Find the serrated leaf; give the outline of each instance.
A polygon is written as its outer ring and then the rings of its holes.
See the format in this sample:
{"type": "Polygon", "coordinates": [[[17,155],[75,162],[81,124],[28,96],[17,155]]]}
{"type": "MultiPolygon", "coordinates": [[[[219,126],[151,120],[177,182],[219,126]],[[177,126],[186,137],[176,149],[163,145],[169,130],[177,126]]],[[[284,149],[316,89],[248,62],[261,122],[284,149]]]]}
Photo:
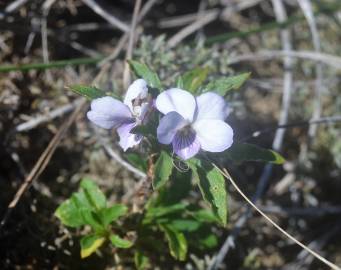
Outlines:
{"type": "Polygon", "coordinates": [[[194,159],[193,159],[188,163],[191,168],[204,200],[209,203],[213,211],[217,216],[222,224],[225,226],[227,223],[227,215],[228,211],[227,206],[227,192],[225,184],[225,180],[223,176],[217,169],[210,164],[194,159]]]}
{"type": "Polygon", "coordinates": [[[106,207],[106,198],[102,191],[99,188],[92,180],[86,178],[82,180],[80,185],[84,192],[90,204],[94,209],[99,210],[106,207]]]}
{"type": "Polygon", "coordinates": [[[89,235],[82,237],[81,242],[80,240],[81,250],[81,258],[85,258],[89,256],[93,253],[105,242],[105,238],[99,235],[98,235],[92,234],[94,235],[89,235]]]}
{"type": "Polygon", "coordinates": [[[121,216],[125,215],[127,213],[128,209],[125,205],[120,204],[116,204],[111,207],[102,209],[100,210],[99,215],[101,219],[102,223],[105,227],[109,225],[111,222],[116,220],[121,216]]]}
{"type": "Polygon", "coordinates": [[[154,176],[152,184],[154,189],[158,189],[165,185],[169,178],[172,172],[173,167],[173,163],[172,158],[167,152],[163,151],[161,151],[160,155],[156,163],[155,162],[154,172],[154,176]]]}
{"type": "Polygon", "coordinates": [[[123,249],[130,248],[133,244],[133,243],[127,240],[123,239],[117,235],[112,234],[109,238],[111,242],[115,247],[120,248],[125,248],[123,249]]]}
{"type": "Polygon", "coordinates": [[[130,66],[133,70],[137,77],[143,78],[147,83],[150,86],[154,88],[161,89],[162,87],[161,82],[158,76],[155,72],[151,71],[148,66],[142,63],[132,60],[128,60],[128,62],[130,66]]]}
{"type": "Polygon", "coordinates": [[[252,74],[250,73],[242,73],[242,74],[234,76],[223,78],[218,79],[211,82],[205,86],[203,92],[212,91],[216,92],[222,96],[226,95],[229,91],[234,90],[238,90],[250,76],[252,74]]]}
{"type": "Polygon", "coordinates": [[[134,259],[135,265],[137,269],[138,270],[142,270],[146,269],[151,266],[150,265],[149,258],[144,255],[140,250],[137,250],[134,254],[134,259]]]}
{"type": "Polygon", "coordinates": [[[188,246],[187,241],[183,233],[179,232],[175,228],[168,225],[162,224],[159,225],[160,228],[165,234],[167,240],[171,255],[176,259],[182,261],[184,261],[186,258],[188,246]]]}
{"type": "Polygon", "coordinates": [[[85,97],[90,100],[106,96],[106,92],[93,86],[75,85],[73,85],[69,87],[72,91],[80,95],[85,97]]]}
{"type": "Polygon", "coordinates": [[[228,155],[226,156],[233,161],[239,162],[248,161],[255,161],[268,162],[276,164],[281,164],[285,162],[285,159],[278,153],[272,150],[259,147],[259,146],[247,143],[242,143],[234,142],[232,146],[224,153],[224,154],[228,155]]]}
{"type": "Polygon", "coordinates": [[[177,86],[182,89],[186,90],[190,92],[195,93],[202,84],[206,79],[209,72],[208,68],[197,67],[192,70],[188,71],[187,72],[180,76],[177,82],[177,86]]]}
{"type": "Polygon", "coordinates": [[[55,210],[55,215],[64,225],[72,227],[78,227],[82,225],[84,225],[83,219],[80,213],[79,213],[77,205],[75,204],[73,200],[69,199],[65,201],[57,208],[56,212],[55,210]]]}

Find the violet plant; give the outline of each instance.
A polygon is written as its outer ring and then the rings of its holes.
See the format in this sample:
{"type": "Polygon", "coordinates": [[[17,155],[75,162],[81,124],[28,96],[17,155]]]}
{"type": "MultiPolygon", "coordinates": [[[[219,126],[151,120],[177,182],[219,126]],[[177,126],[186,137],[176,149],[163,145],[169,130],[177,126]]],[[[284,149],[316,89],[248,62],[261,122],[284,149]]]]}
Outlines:
{"type": "Polygon", "coordinates": [[[65,226],[74,227],[90,226],[91,231],[81,238],[81,257],[88,257],[106,242],[113,244],[116,254],[121,248],[130,250],[121,254],[128,262],[134,253],[136,269],[147,269],[149,264],[157,265],[161,258],[159,254],[167,242],[172,257],[185,262],[189,250],[207,250],[216,246],[219,241],[212,229],[217,226],[225,227],[228,220],[228,196],[225,180],[221,172],[212,164],[225,162],[260,161],[281,164],[284,160],[278,153],[249,144],[237,142],[234,138],[234,130],[226,120],[231,110],[227,100],[231,91],[240,88],[251,74],[247,73],[225,78],[219,78],[205,85],[208,73],[207,69],[198,67],[181,75],[170,88],[163,87],[158,76],[145,65],[135,61],[129,61],[130,65],[137,78],[128,88],[123,99],[93,87],[79,85],[70,87],[73,91],[86,97],[91,100],[90,109],[87,113],[87,117],[96,127],[116,130],[120,139],[118,143],[128,161],[140,169],[144,170],[147,176],[145,184],[152,186],[153,192],[144,194],[147,199],[137,208],[134,198],[126,205],[118,204],[108,207],[105,196],[91,180],[82,181],[80,192],[75,193],[56,210],[56,215],[65,226]],[[203,208],[199,198],[190,195],[196,185],[208,207],[203,208]],[[134,160],[128,157],[134,152],[134,160]]]}

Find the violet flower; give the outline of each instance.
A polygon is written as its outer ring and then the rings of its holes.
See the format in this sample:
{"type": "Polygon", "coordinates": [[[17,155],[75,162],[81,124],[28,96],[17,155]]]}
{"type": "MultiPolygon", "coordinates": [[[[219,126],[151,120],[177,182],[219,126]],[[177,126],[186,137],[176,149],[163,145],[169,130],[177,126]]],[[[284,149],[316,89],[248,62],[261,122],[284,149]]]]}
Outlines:
{"type": "Polygon", "coordinates": [[[113,98],[114,97],[107,96],[96,99],[91,102],[91,110],[87,112],[88,119],[98,126],[107,129],[116,128],[120,139],[119,144],[123,149],[124,151],[140,143],[143,138],[142,135],[129,133],[131,130],[138,125],[144,124],[147,120],[147,114],[151,106],[150,102],[148,100],[148,90],[146,81],[142,79],[137,79],[129,87],[123,102],[113,98]]]}
{"type": "Polygon", "coordinates": [[[157,137],[159,142],[163,144],[172,144],[174,152],[181,158],[185,160],[190,158],[197,154],[200,149],[211,152],[221,152],[229,148],[233,142],[233,129],[223,120],[229,115],[229,110],[225,101],[221,96],[212,92],[207,92],[195,98],[193,95],[186,91],[177,88],[173,88],[161,93],[156,100],[156,108],[162,113],[166,115],[161,119],[157,130],[157,137]]]}

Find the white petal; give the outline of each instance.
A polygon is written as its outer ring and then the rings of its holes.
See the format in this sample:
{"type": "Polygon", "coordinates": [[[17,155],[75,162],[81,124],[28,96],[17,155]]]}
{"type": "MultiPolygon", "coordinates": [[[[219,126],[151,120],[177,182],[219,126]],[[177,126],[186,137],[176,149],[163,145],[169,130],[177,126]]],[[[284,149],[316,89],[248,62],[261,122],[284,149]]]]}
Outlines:
{"type": "Polygon", "coordinates": [[[157,129],[157,137],[159,142],[163,144],[170,144],[172,141],[177,131],[183,127],[187,124],[186,120],[179,114],[176,112],[171,112],[162,117],[159,123],[159,125],[157,129]]]}
{"type": "Polygon", "coordinates": [[[143,136],[137,134],[133,134],[129,132],[136,126],[136,123],[134,122],[130,123],[125,123],[120,126],[117,130],[118,133],[120,138],[119,144],[125,152],[128,148],[134,147],[134,146],[139,144],[142,140],[143,136]]]}
{"type": "Polygon", "coordinates": [[[131,113],[128,107],[121,102],[111,97],[107,96],[100,98],[96,99],[91,102],[91,110],[87,114],[88,119],[97,125],[101,127],[106,129],[115,128],[132,117],[131,113]]]}
{"type": "Polygon", "coordinates": [[[129,86],[126,94],[124,100],[124,104],[125,104],[129,107],[132,112],[133,110],[133,108],[132,101],[138,97],[142,99],[146,98],[148,94],[148,89],[146,81],[142,79],[137,79],[129,86]]]}
{"type": "Polygon", "coordinates": [[[200,120],[193,123],[193,127],[197,134],[197,136],[203,150],[211,152],[221,152],[227,149],[232,145],[233,141],[233,130],[228,124],[221,120],[200,120]]]}
{"type": "Polygon", "coordinates": [[[197,120],[208,119],[217,119],[224,120],[228,115],[229,114],[229,110],[227,104],[224,99],[224,98],[217,94],[212,92],[208,92],[203,94],[202,94],[196,98],[198,110],[197,109],[197,114],[196,118],[197,120]]]}
{"type": "Polygon", "coordinates": [[[188,92],[177,88],[173,88],[163,92],[159,94],[156,100],[156,107],[161,113],[166,114],[170,112],[175,111],[181,115],[182,117],[191,122],[193,119],[196,108],[196,102],[194,97],[188,92]]]}

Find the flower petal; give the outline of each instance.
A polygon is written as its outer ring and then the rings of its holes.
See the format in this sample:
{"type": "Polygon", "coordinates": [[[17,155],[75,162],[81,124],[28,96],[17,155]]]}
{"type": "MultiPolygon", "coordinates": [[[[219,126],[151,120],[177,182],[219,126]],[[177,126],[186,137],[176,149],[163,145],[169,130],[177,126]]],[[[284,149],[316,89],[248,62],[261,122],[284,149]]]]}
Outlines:
{"type": "Polygon", "coordinates": [[[186,160],[192,157],[198,153],[200,149],[200,143],[194,131],[191,132],[185,135],[181,130],[176,133],[176,134],[173,140],[173,150],[178,156],[184,160],[186,160]]]}
{"type": "Polygon", "coordinates": [[[202,94],[196,98],[198,110],[197,109],[197,114],[196,118],[197,120],[208,119],[218,119],[223,120],[227,117],[229,113],[229,109],[227,104],[224,99],[224,98],[217,94],[212,92],[208,92],[203,94],[202,94]]]}
{"type": "Polygon", "coordinates": [[[139,144],[143,138],[143,136],[137,134],[133,134],[129,132],[137,125],[136,122],[128,122],[123,124],[117,129],[120,139],[119,144],[125,152],[127,149],[139,144]]]}
{"type": "Polygon", "coordinates": [[[124,122],[125,122],[132,118],[131,112],[128,107],[121,102],[111,97],[107,96],[96,99],[91,102],[91,110],[87,112],[87,116],[90,121],[99,126],[106,129],[116,128],[124,122]]]}
{"type": "Polygon", "coordinates": [[[221,152],[227,149],[232,145],[233,141],[233,130],[228,124],[221,120],[199,120],[194,123],[193,127],[197,134],[197,136],[203,150],[211,152],[221,152]]]}
{"type": "Polygon", "coordinates": [[[161,113],[166,114],[170,112],[175,111],[179,113],[182,117],[191,122],[193,119],[196,108],[196,101],[194,97],[188,92],[177,88],[173,88],[163,92],[159,94],[156,100],[156,107],[161,113]]]}
{"type": "Polygon", "coordinates": [[[185,126],[187,122],[179,113],[175,112],[169,112],[171,113],[167,113],[164,117],[162,117],[159,123],[159,125],[157,129],[157,137],[159,142],[163,144],[170,144],[173,140],[174,137],[178,130],[185,126]]]}
{"type": "Polygon", "coordinates": [[[148,93],[148,89],[146,81],[142,79],[137,79],[129,86],[126,94],[124,100],[124,104],[125,104],[129,107],[132,112],[133,110],[133,100],[139,97],[141,99],[143,99],[147,97],[148,93]]]}

